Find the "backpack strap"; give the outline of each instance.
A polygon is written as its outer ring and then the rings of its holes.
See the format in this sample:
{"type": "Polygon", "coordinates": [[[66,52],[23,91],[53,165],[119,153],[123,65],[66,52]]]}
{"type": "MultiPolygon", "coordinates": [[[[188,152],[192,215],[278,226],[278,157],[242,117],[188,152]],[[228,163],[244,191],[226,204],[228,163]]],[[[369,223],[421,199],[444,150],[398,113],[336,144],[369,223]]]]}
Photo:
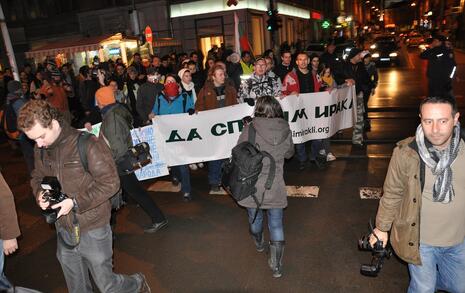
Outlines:
{"type": "Polygon", "coordinates": [[[79,133],[77,142],[77,146],[80,159],[81,163],[83,167],[86,172],[89,172],[88,166],[87,151],[88,142],[91,137],[94,135],[85,131],[83,131],[79,133]]]}
{"type": "Polygon", "coordinates": [[[257,146],[255,144],[256,134],[256,130],[254,126],[253,127],[253,123],[250,123],[249,125],[248,140],[253,146],[257,146]]]}

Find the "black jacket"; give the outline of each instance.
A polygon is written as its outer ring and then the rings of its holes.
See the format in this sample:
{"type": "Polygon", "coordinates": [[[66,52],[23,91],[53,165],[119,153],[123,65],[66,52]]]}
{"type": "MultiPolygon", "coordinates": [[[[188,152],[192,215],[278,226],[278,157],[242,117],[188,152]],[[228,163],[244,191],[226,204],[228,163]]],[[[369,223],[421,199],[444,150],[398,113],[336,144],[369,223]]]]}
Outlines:
{"type": "Polygon", "coordinates": [[[420,54],[420,58],[428,60],[427,73],[427,77],[431,79],[438,80],[446,80],[451,78],[452,71],[456,64],[454,56],[454,52],[450,49],[444,46],[440,46],[432,48],[426,50],[420,54]]]}
{"type": "Polygon", "coordinates": [[[287,74],[293,70],[292,61],[291,64],[290,64],[286,66],[281,63],[277,64],[274,69],[273,72],[280,78],[281,82],[282,82],[287,74]]]}
{"type": "Polygon", "coordinates": [[[137,92],[137,96],[136,107],[138,113],[143,122],[148,121],[148,115],[150,114],[155,102],[156,97],[160,94],[163,89],[163,85],[156,83],[146,82],[139,87],[137,92]]]}
{"type": "Polygon", "coordinates": [[[336,75],[335,78],[338,85],[343,84],[346,79],[355,79],[356,93],[358,94],[361,92],[365,92],[370,90],[370,81],[368,73],[362,61],[360,63],[354,64],[349,61],[345,61],[342,65],[340,74],[336,75]]]}

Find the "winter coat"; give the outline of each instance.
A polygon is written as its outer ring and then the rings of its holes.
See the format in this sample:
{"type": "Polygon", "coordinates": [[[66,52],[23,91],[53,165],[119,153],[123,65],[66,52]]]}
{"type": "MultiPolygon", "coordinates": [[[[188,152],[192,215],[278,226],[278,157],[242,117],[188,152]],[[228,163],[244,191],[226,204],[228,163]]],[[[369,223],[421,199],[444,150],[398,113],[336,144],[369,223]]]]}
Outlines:
{"type": "MultiPolygon", "coordinates": [[[[268,176],[270,165],[269,158],[263,158],[263,168],[256,185],[257,190],[256,195],[259,202],[263,200],[262,209],[279,208],[285,208],[287,205],[287,194],[283,174],[284,159],[288,159],[294,155],[294,146],[292,140],[292,135],[287,121],[281,118],[271,118],[255,117],[252,123],[256,131],[256,142],[262,151],[267,151],[274,158],[276,166],[276,171],[273,183],[271,189],[266,191],[263,199],[264,186],[268,176]]],[[[251,196],[239,202],[239,205],[249,208],[256,208],[256,203],[251,196]]],[[[239,138],[238,143],[248,141],[249,125],[246,125],[243,130],[239,138]]]]}
{"type": "MultiPolygon", "coordinates": [[[[283,95],[289,95],[294,92],[299,93],[301,93],[299,80],[298,75],[296,70],[300,70],[298,69],[292,71],[287,74],[283,81],[283,85],[282,90],[283,95]]],[[[321,79],[319,75],[318,74],[314,75],[310,70],[309,74],[312,74],[312,79],[309,80],[313,82],[311,89],[313,86],[313,92],[318,92],[320,89],[321,83],[321,79]]]]}
{"type": "Polygon", "coordinates": [[[341,69],[341,75],[335,75],[336,81],[338,85],[344,84],[346,79],[354,79],[355,81],[356,90],[357,96],[361,92],[366,92],[371,91],[370,86],[370,81],[368,73],[362,61],[354,64],[349,61],[347,61],[342,64],[341,69]]]}
{"type": "MultiPolygon", "coordinates": [[[[425,181],[425,164],[420,158],[417,145],[414,137],[410,137],[399,142],[393,152],[384,184],[383,191],[383,195],[380,200],[376,219],[376,227],[382,231],[386,232],[391,230],[390,237],[390,241],[393,248],[398,256],[405,261],[417,265],[421,265],[421,260],[419,251],[420,239],[420,227],[421,221],[420,216],[422,200],[422,194],[425,181]]],[[[462,133],[462,140],[465,139],[462,133]]]]}
{"type": "Polygon", "coordinates": [[[370,84],[370,89],[374,89],[377,87],[378,81],[378,71],[375,63],[373,62],[371,62],[366,65],[365,66],[366,69],[369,76],[370,84]]]}
{"type": "Polygon", "coordinates": [[[284,64],[280,63],[274,68],[273,72],[279,77],[281,81],[283,81],[286,75],[293,70],[293,66],[291,64],[287,65],[282,65],[284,64]]]}
{"type": "Polygon", "coordinates": [[[234,82],[234,86],[237,92],[238,91],[241,84],[241,82],[242,68],[240,64],[238,63],[226,62],[227,72],[227,76],[234,82]]]}
{"type": "Polygon", "coordinates": [[[160,115],[175,114],[186,113],[190,109],[194,109],[194,104],[192,96],[184,93],[179,95],[178,97],[171,101],[168,101],[165,97],[163,93],[161,93],[156,100],[152,112],[156,115],[160,115]],[[184,104],[185,102],[185,108],[184,104]]]}
{"type": "MultiPolygon", "coordinates": [[[[208,110],[219,108],[216,91],[213,82],[207,81],[204,86],[199,93],[195,106],[195,110],[199,111],[203,111],[208,110]]],[[[237,104],[237,93],[234,87],[229,85],[225,85],[225,106],[229,106],[237,104]]]]}
{"type": "MultiPolygon", "coordinates": [[[[86,172],[82,166],[77,146],[79,131],[71,127],[67,123],[63,123],[61,131],[55,142],[48,147],[43,149],[36,146],[34,150],[35,168],[32,172],[31,186],[36,199],[41,191],[41,181],[46,176],[52,176],[57,177],[65,194],[76,201],[75,210],[81,233],[108,225],[110,218],[111,205],[109,199],[116,194],[120,187],[120,183],[115,164],[112,158],[110,150],[103,140],[93,137],[88,141],[87,154],[89,172],[86,172]]],[[[60,217],[55,224],[56,228],[62,227],[72,232],[73,211],[67,215],[60,217]]]]}
{"type": "Polygon", "coordinates": [[[269,96],[276,97],[281,95],[281,88],[282,86],[280,80],[277,76],[271,76],[265,73],[263,76],[257,76],[254,72],[250,77],[241,84],[239,91],[238,98],[242,102],[247,98],[255,99],[262,96],[269,96]]]}
{"type": "Polygon", "coordinates": [[[0,172],[0,240],[8,240],[17,238],[20,234],[20,233],[13,195],[9,187],[4,179],[2,174],[0,172]]]}
{"type": "Polygon", "coordinates": [[[148,115],[150,114],[156,99],[163,89],[163,85],[157,83],[147,82],[143,84],[138,88],[137,97],[136,108],[139,115],[144,122],[149,120],[148,115]]]}
{"type": "Polygon", "coordinates": [[[133,119],[131,114],[124,105],[116,103],[107,106],[102,109],[102,122],[100,132],[108,144],[112,152],[112,156],[115,162],[119,160],[127,151],[129,147],[133,145],[130,131],[133,126],[133,119]]]}

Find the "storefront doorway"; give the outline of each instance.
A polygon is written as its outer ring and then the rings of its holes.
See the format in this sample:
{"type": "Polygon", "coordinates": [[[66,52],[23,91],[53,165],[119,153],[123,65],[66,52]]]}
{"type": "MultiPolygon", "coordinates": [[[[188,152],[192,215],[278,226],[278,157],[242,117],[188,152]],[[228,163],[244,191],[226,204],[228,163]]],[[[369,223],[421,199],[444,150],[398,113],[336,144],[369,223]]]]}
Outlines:
{"type": "Polygon", "coordinates": [[[199,41],[200,45],[200,49],[204,57],[204,65],[208,56],[208,52],[213,48],[216,46],[216,48],[220,48],[221,44],[225,41],[224,40],[223,36],[219,35],[217,36],[200,37],[199,41]]]}

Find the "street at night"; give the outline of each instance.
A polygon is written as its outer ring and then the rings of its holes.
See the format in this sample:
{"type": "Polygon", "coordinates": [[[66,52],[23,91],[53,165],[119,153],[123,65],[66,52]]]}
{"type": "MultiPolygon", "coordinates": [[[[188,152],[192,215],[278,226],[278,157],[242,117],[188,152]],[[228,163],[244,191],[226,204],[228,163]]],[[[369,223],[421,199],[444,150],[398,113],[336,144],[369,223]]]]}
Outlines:
{"type": "MultiPolygon", "coordinates": [[[[284,165],[286,185],[319,185],[318,198],[289,198],[289,205],[284,214],[286,245],[283,277],[275,280],[270,276],[265,253],[257,253],[248,233],[246,211],[238,207],[230,197],[225,195],[208,195],[205,170],[192,172],[194,201],[184,203],[179,193],[150,192],[170,221],[167,228],[154,234],[144,234],[141,228],[149,220],[135,204],[129,204],[118,213],[114,246],[114,266],[117,273],[143,272],[152,288],[152,292],[405,292],[409,281],[407,266],[395,256],[388,260],[377,278],[365,277],[359,274],[360,264],[369,262],[372,254],[357,250],[357,239],[368,232],[368,221],[375,216],[378,200],[360,199],[359,187],[382,187],[390,157],[395,142],[413,134],[418,124],[418,104],[426,94],[425,63],[418,58],[418,51],[410,50],[399,67],[380,67],[379,87],[369,103],[372,131],[367,133],[367,148],[353,148],[350,141],[351,130],[332,139],[332,148],[338,160],[330,163],[326,170],[320,171],[314,166],[302,172],[298,172],[295,158],[284,165]]],[[[19,239],[20,251],[7,259],[5,272],[13,283],[45,292],[66,292],[66,286],[60,266],[55,257],[56,241],[55,231],[44,220],[32,197],[25,165],[20,154],[11,151],[7,144],[3,143],[1,153],[2,171],[14,194],[23,237],[19,239]]],[[[465,107],[465,85],[463,81],[454,83],[454,92],[461,110],[465,107]]],[[[465,77],[465,54],[456,50],[458,76],[465,77]]],[[[148,180],[143,186],[149,187],[156,180],[148,180]]]]}
{"type": "Polygon", "coordinates": [[[0,293],[97,293],[232,292],[465,293],[465,118],[465,0],[100,0],[0,0],[0,281],[0,293]]]}

